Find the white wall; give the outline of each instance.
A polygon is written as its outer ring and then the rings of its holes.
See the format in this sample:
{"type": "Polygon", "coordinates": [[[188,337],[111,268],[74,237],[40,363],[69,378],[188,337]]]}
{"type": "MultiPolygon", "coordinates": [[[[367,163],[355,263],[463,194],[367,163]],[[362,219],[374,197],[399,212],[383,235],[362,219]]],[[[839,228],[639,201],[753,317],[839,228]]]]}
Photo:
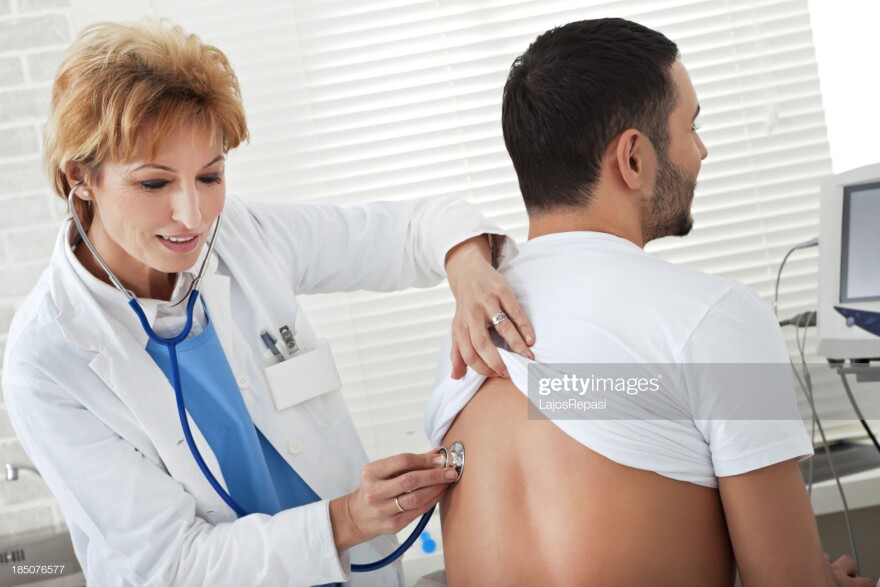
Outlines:
{"type": "Polygon", "coordinates": [[[811,19],[834,174],[880,161],[878,142],[880,135],[880,70],[878,63],[880,54],[880,3],[861,0],[809,0],[811,19]]]}

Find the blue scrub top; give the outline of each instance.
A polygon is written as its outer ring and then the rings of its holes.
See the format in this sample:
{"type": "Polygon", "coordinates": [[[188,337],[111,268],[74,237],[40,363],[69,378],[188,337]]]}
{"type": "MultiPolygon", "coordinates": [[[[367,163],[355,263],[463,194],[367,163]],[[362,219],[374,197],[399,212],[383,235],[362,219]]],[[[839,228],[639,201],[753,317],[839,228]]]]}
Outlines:
{"type": "MultiPolygon", "coordinates": [[[[197,336],[184,340],[177,345],[177,355],[185,406],[217,458],[229,494],[246,512],[273,515],[283,510],[319,501],[319,497],[285,460],[256,427],[252,421],[212,323],[208,316],[206,329],[197,336]]],[[[149,340],[146,350],[173,385],[168,347],[149,340]]]]}

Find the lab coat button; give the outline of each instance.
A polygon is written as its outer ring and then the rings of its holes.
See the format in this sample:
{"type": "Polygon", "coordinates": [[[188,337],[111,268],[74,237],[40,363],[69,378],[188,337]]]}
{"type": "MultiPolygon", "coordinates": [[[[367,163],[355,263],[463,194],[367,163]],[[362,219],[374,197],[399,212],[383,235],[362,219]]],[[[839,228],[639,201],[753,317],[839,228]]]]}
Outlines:
{"type": "Polygon", "coordinates": [[[302,451],[304,443],[302,439],[291,439],[288,445],[288,451],[292,454],[298,454],[302,451]]]}
{"type": "Polygon", "coordinates": [[[249,385],[249,381],[248,377],[244,375],[241,375],[237,377],[236,382],[237,380],[237,385],[242,389],[246,389],[249,385]]]}

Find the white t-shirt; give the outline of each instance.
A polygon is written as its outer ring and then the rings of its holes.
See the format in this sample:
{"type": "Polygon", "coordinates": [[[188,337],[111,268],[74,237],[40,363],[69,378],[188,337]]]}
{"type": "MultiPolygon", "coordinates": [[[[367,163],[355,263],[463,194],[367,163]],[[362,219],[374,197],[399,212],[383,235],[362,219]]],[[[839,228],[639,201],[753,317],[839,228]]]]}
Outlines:
{"type": "MultiPolygon", "coordinates": [[[[718,487],[717,476],[737,475],[796,457],[807,458],[814,452],[798,411],[787,349],[769,306],[746,286],[657,259],[626,239],[599,232],[565,232],[538,237],[522,246],[520,254],[500,267],[536,330],[535,362],[500,348],[513,383],[537,406],[549,398],[591,400],[586,409],[564,412],[541,411],[566,433],[589,448],[618,463],[708,487],[718,487]],[[610,366],[618,375],[641,373],[653,381],[628,393],[620,390],[597,392],[542,395],[538,384],[546,374],[579,374],[584,385],[591,374],[607,373],[610,366]]],[[[436,389],[428,404],[425,417],[426,434],[437,447],[456,416],[486,379],[470,369],[461,381],[451,380],[448,336],[438,363],[436,389]]]]}

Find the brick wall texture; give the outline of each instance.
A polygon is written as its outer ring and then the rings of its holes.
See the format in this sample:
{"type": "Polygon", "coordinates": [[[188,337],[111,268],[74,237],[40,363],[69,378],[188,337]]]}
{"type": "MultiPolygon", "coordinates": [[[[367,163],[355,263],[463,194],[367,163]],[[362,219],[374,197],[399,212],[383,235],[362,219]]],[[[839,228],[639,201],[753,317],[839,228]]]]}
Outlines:
{"type": "MultiPolygon", "coordinates": [[[[52,82],[62,55],[73,38],[73,27],[69,0],[0,0],[0,352],[4,351],[10,322],[15,311],[47,264],[59,223],[65,214],[63,201],[52,193],[41,167],[42,127],[47,116],[52,82]]],[[[21,471],[18,481],[10,482],[0,477],[0,538],[21,532],[63,526],[63,519],[54,499],[41,478],[27,471],[21,471]]],[[[30,463],[17,440],[5,407],[0,397],[0,468],[7,463],[30,463]]]]}

